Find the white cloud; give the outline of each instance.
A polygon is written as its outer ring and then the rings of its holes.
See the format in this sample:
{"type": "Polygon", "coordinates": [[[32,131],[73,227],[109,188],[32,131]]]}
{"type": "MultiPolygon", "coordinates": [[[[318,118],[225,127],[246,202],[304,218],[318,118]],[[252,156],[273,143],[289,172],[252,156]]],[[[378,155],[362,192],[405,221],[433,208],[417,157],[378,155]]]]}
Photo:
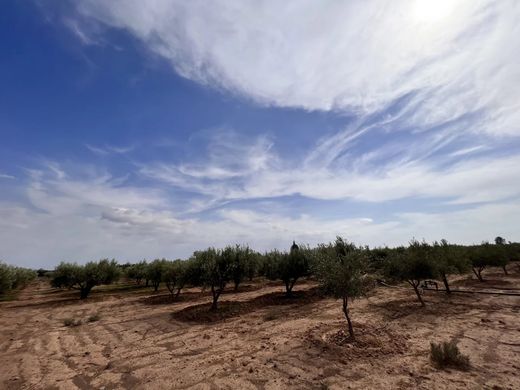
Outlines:
{"type": "Polygon", "coordinates": [[[207,159],[191,165],[193,169],[183,169],[183,165],[150,164],[141,168],[141,173],[152,178],[182,189],[204,195],[209,201],[210,206],[232,200],[278,197],[297,194],[311,198],[324,200],[353,199],[360,201],[378,202],[413,197],[445,198],[445,202],[456,203],[491,202],[520,196],[520,155],[478,156],[461,160],[453,160],[461,155],[466,156],[471,151],[452,153],[448,151],[432,157],[432,153],[445,147],[454,140],[434,134],[418,140],[401,141],[399,145],[390,145],[386,143],[365,153],[350,154],[348,158],[338,159],[350,147],[349,142],[361,136],[362,130],[343,134],[344,142],[337,135],[319,142],[306,159],[292,164],[278,156],[263,137],[246,145],[229,136],[221,138],[216,134],[208,143],[209,155],[207,159]]]}
{"type": "Polygon", "coordinates": [[[112,27],[125,29],[142,41],[154,52],[168,59],[179,74],[190,79],[245,95],[261,103],[289,107],[326,110],[335,109],[355,111],[359,113],[373,112],[407,93],[415,94],[409,104],[415,110],[407,119],[410,125],[431,126],[447,122],[468,113],[483,112],[480,125],[459,131],[484,130],[494,134],[519,134],[520,112],[520,69],[517,65],[520,51],[520,8],[515,0],[497,2],[482,0],[407,1],[295,2],[264,1],[260,2],[153,0],[144,2],[137,0],[88,0],[77,4],[78,13],[86,20],[95,20],[112,27]]]}
{"type": "Polygon", "coordinates": [[[6,174],[4,174],[0,172],[0,179],[15,179],[15,176],[10,175],[6,174]]]}
{"type": "Polygon", "coordinates": [[[520,217],[520,207],[518,202],[477,206],[469,209],[442,213],[411,213],[391,215],[382,221],[376,216],[357,218],[343,218],[323,219],[306,215],[285,216],[275,213],[235,209],[222,209],[215,219],[179,218],[170,211],[149,209],[145,205],[149,202],[143,199],[141,208],[117,207],[121,202],[114,195],[111,208],[106,201],[93,203],[97,198],[86,201],[75,190],[57,198],[51,193],[41,193],[45,200],[39,202],[47,205],[45,212],[35,212],[33,207],[14,203],[0,202],[0,235],[2,239],[2,255],[5,260],[16,264],[37,267],[52,267],[60,261],[84,261],[105,257],[115,257],[120,261],[134,261],[145,258],[167,257],[171,258],[188,257],[194,250],[210,246],[222,246],[232,243],[248,243],[258,250],[267,250],[273,248],[286,249],[293,239],[312,245],[331,240],[337,235],[342,235],[360,244],[381,245],[385,244],[394,245],[405,244],[413,237],[435,240],[446,238],[455,242],[471,243],[492,238],[499,234],[509,239],[517,238],[517,222],[520,217]]]}
{"type": "MultiPolygon", "coordinates": [[[[177,73],[194,81],[245,96],[260,104],[354,113],[355,120],[336,134],[325,136],[316,128],[317,140],[305,156],[288,158],[277,148],[275,136],[246,137],[229,131],[214,131],[207,142],[206,152],[175,164],[159,161],[140,164],[137,172],[145,178],[147,188],[90,166],[74,171],[49,160],[39,169],[27,170],[27,180],[5,181],[26,198],[0,201],[1,256],[7,261],[34,266],[51,266],[62,260],[85,260],[114,256],[122,261],[158,257],[183,257],[201,247],[239,242],[249,243],[258,249],[284,248],[294,239],[312,244],[332,239],[339,233],[360,244],[404,244],[412,237],[471,243],[501,235],[516,240],[520,213],[520,158],[502,145],[514,146],[520,131],[520,69],[517,65],[520,51],[520,6],[513,0],[494,2],[484,0],[299,2],[257,1],[86,0],[75,4],[78,13],[63,20],[83,44],[107,44],[102,30],[108,26],[127,30],[156,54],[168,59],[177,73]],[[296,194],[312,199],[381,202],[413,197],[416,211],[372,213],[356,218],[322,218],[295,212],[280,198],[296,194]],[[247,201],[268,198],[277,206],[267,212],[250,209],[247,201]],[[422,212],[420,198],[436,199],[439,213],[422,212]]],[[[134,146],[85,145],[91,152],[103,156],[128,154],[134,146]]]]}
{"type": "Polygon", "coordinates": [[[134,150],[134,146],[128,146],[124,147],[118,146],[112,146],[108,145],[100,146],[96,146],[88,144],[85,144],[85,147],[92,152],[99,155],[103,155],[105,156],[111,154],[123,154],[128,153],[134,150]]]}

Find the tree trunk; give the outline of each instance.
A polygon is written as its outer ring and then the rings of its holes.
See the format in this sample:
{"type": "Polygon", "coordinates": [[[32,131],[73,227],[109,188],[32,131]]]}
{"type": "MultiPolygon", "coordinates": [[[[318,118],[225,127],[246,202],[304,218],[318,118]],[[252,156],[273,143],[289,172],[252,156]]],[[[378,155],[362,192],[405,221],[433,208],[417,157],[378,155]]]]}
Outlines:
{"type": "Polygon", "coordinates": [[[289,280],[284,281],[286,288],[286,295],[287,297],[291,297],[292,295],[292,291],[295,284],[297,280],[298,279],[292,279],[294,280],[287,279],[289,280]]]}
{"type": "Polygon", "coordinates": [[[412,285],[413,288],[416,294],[418,299],[423,307],[425,306],[425,304],[418,290],[419,282],[416,283],[412,281],[408,281],[409,284],[412,285]]]}
{"type": "Polygon", "coordinates": [[[508,275],[507,268],[506,270],[506,265],[503,265],[502,267],[505,275],[508,275]]]}
{"type": "Polygon", "coordinates": [[[180,294],[182,287],[180,288],[178,288],[176,293],[174,299],[177,299],[180,294]]]}
{"type": "Polygon", "coordinates": [[[482,269],[483,268],[472,268],[472,269],[474,273],[477,277],[480,282],[483,282],[483,279],[481,275],[482,269]]]}
{"type": "Polygon", "coordinates": [[[86,299],[88,296],[93,286],[88,285],[84,287],[81,287],[80,290],[80,299],[86,299]]]}
{"type": "Polygon", "coordinates": [[[235,279],[234,284],[234,290],[235,292],[238,291],[238,286],[239,288],[240,281],[236,281],[235,279]]]}
{"type": "Polygon", "coordinates": [[[289,280],[285,281],[284,281],[286,289],[286,296],[289,297],[292,295],[292,287],[289,280]]]}
{"type": "Polygon", "coordinates": [[[173,285],[169,283],[165,283],[167,288],[170,293],[170,296],[173,301],[174,298],[174,287],[173,285]]]}
{"type": "Polygon", "coordinates": [[[347,320],[349,333],[351,339],[354,340],[355,338],[353,327],[349,314],[348,301],[348,297],[344,296],[346,297],[343,297],[343,311],[345,316],[347,320]]]}
{"type": "Polygon", "coordinates": [[[214,286],[212,284],[211,289],[213,299],[210,311],[217,311],[217,305],[218,299],[220,295],[221,290],[216,290],[214,286]]]}
{"type": "Polygon", "coordinates": [[[451,294],[451,292],[448,282],[446,274],[442,274],[442,279],[445,286],[445,287],[447,294],[451,294]]]}

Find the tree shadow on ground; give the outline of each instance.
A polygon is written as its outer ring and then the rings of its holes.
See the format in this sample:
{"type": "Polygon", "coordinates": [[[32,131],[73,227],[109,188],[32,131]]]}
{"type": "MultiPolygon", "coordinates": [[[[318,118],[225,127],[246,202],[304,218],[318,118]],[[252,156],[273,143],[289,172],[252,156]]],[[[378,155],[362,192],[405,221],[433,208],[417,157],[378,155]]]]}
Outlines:
{"type": "Polygon", "coordinates": [[[463,314],[473,310],[482,311],[495,311],[502,310],[505,306],[497,302],[486,302],[484,297],[472,294],[464,295],[455,293],[448,295],[442,292],[428,292],[423,298],[427,306],[422,307],[416,299],[412,290],[410,290],[410,297],[402,298],[376,303],[371,303],[370,307],[374,308],[387,320],[395,320],[414,315],[414,321],[421,321],[421,317],[426,322],[431,320],[431,316],[443,317],[453,315],[463,314]]]}
{"type": "Polygon", "coordinates": [[[486,274],[483,274],[484,280],[485,281],[481,282],[476,279],[470,278],[457,280],[450,283],[450,288],[463,287],[470,287],[476,290],[490,288],[498,288],[511,289],[510,286],[514,284],[510,281],[502,279],[490,278],[492,277],[486,278],[486,274]]]}
{"type": "Polygon", "coordinates": [[[195,305],[193,305],[172,313],[171,315],[173,319],[184,322],[201,323],[212,323],[247,314],[269,307],[276,306],[296,306],[299,308],[326,298],[318,288],[313,288],[308,290],[293,292],[292,296],[287,296],[282,292],[275,292],[262,295],[246,301],[225,301],[219,302],[218,311],[211,311],[211,302],[195,305]]]}
{"type": "MultiPolygon", "coordinates": [[[[196,291],[189,291],[191,290],[198,289],[198,287],[192,287],[187,289],[182,290],[178,297],[174,298],[170,293],[166,293],[163,291],[139,299],[140,302],[147,305],[162,305],[184,302],[194,301],[206,297],[211,297],[211,291],[208,289],[203,289],[196,291]]],[[[276,286],[281,288],[281,285],[279,281],[274,282],[268,281],[262,281],[258,282],[252,282],[241,284],[236,291],[233,286],[229,286],[222,292],[221,296],[225,296],[230,295],[258,291],[268,287],[276,286]]]]}

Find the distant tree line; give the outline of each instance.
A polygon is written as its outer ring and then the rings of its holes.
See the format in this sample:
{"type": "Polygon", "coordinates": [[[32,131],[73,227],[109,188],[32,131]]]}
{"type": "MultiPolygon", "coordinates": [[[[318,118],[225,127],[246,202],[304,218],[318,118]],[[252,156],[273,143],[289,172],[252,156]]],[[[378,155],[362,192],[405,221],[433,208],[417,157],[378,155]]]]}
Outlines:
{"type": "Polygon", "coordinates": [[[0,295],[6,294],[18,288],[24,287],[31,281],[36,278],[36,272],[32,270],[25,268],[10,265],[0,262],[0,295]]]}

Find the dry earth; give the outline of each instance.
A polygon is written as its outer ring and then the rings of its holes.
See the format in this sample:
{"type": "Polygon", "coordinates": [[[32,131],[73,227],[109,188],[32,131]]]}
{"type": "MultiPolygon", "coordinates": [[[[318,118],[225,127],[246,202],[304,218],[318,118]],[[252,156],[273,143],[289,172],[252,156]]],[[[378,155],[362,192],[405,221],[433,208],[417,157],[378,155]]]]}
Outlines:
{"type": "MultiPolygon", "coordinates": [[[[322,297],[311,282],[296,284],[297,295],[291,299],[284,299],[280,285],[258,281],[247,283],[237,292],[229,292],[222,296],[221,312],[217,317],[207,313],[209,297],[194,289],[183,294],[177,302],[171,303],[163,291],[154,295],[149,289],[125,288],[121,285],[98,288],[87,301],[79,301],[74,292],[52,290],[42,280],[22,291],[16,301],[0,302],[0,389],[167,389],[171,388],[218,389],[460,389],[520,389],[520,296],[457,294],[450,298],[441,293],[425,292],[427,308],[419,308],[410,289],[379,287],[367,298],[355,301],[352,310],[358,342],[341,344],[341,331],[345,326],[339,301],[322,297]],[[472,368],[466,372],[453,370],[439,371],[429,361],[429,342],[456,339],[462,352],[470,356],[472,368]],[[79,318],[84,324],[67,328],[62,322],[67,318],[79,318]],[[96,313],[101,318],[93,323],[86,320],[96,313]]],[[[486,271],[487,282],[481,284],[467,276],[454,283],[464,289],[493,288],[520,291],[520,273],[513,273],[506,277],[498,271],[486,271]]]]}

